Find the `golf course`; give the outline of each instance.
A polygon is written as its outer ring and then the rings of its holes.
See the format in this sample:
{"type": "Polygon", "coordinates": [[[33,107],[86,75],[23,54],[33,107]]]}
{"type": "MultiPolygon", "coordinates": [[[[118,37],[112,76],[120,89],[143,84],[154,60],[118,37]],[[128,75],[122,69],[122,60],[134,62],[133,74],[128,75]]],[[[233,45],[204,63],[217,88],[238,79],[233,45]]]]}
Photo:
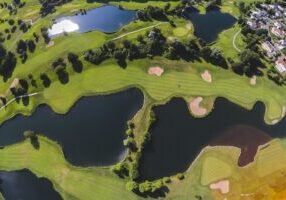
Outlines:
{"type": "MultiPolygon", "coordinates": [[[[63,142],[53,140],[42,130],[35,129],[32,121],[26,125],[30,128],[16,137],[22,140],[13,144],[14,136],[6,136],[4,144],[0,149],[0,171],[10,172],[27,169],[38,178],[44,178],[51,182],[54,190],[65,200],[85,200],[158,199],[247,199],[280,199],[286,195],[285,184],[286,159],[285,154],[286,142],[282,133],[268,133],[270,139],[258,145],[253,161],[242,167],[238,163],[243,151],[244,144],[235,145],[227,141],[221,145],[212,145],[212,141],[223,134],[229,127],[228,123],[220,131],[214,120],[210,125],[208,120],[214,115],[220,117],[222,121],[241,117],[240,111],[249,116],[234,122],[257,126],[261,116],[263,126],[268,130],[281,130],[285,127],[286,101],[286,84],[278,84],[266,75],[273,65],[267,60],[263,58],[256,74],[236,73],[232,65],[242,60],[241,55],[247,47],[245,35],[241,33],[241,26],[238,22],[240,12],[238,4],[230,0],[223,0],[217,9],[208,10],[209,1],[202,1],[189,7],[181,1],[93,1],[80,0],[63,1],[50,9],[40,0],[21,0],[24,4],[18,4],[13,0],[6,0],[0,8],[0,137],[7,130],[17,130],[8,127],[9,122],[19,120],[19,128],[31,117],[44,124],[44,116],[36,112],[46,106],[50,109],[48,118],[55,118],[58,114],[64,118],[70,116],[83,99],[95,97],[109,98],[108,95],[130,95],[127,91],[136,88],[142,93],[142,102],[126,112],[127,120],[120,124],[120,128],[113,133],[117,138],[123,136],[120,161],[103,167],[104,160],[97,160],[98,165],[91,165],[92,161],[88,161],[86,167],[71,163],[67,156],[63,142]],[[150,180],[141,174],[142,162],[149,159],[144,155],[158,153],[153,146],[147,147],[156,139],[152,132],[163,136],[156,141],[164,141],[164,135],[169,135],[168,126],[176,127],[176,120],[182,120],[182,126],[189,123],[176,106],[171,106],[173,98],[183,100],[184,109],[192,121],[200,123],[200,127],[210,127],[210,136],[206,136],[193,127],[189,130],[178,127],[174,128],[178,135],[169,143],[161,144],[163,151],[171,151],[182,141],[188,141],[190,147],[195,139],[191,141],[186,139],[187,135],[192,134],[205,139],[203,145],[183,154],[195,154],[195,159],[187,160],[188,170],[173,170],[175,173],[150,180]],[[80,27],[70,32],[63,29],[60,34],[54,36],[48,35],[58,21],[71,20],[72,16],[80,27]],[[169,105],[172,112],[168,117],[161,114],[169,105]],[[152,9],[162,11],[165,16],[152,14],[152,9]],[[230,103],[230,107],[219,104],[221,98],[230,103]],[[223,107],[230,110],[224,115],[218,114],[223,107]],[[213,26],[201,24],[212,19],[213,26]],[[106,22],[103,16],[109,15],[110,22],[106,22]],[[5,62],[12,57],[16,62],[5,62]],[[187,49],[179,52],[176,48],[187,49]],[[188,10],[191,16],[184,15],[188,10]],[[9,69],[10,63],[16,65],[9,69]],[[111,9],[108,14],[104,9],[111,9]],[[87,17],[94,14],[91,20],[87,17]],[[252,114],[257,111],[260,115],[252,114]],[[161,110],[156,112],[158,106],[161,110]],[[168,124],[163,128],[163,123],[168,124]]],[[[130,105],[138,100],[110,105],[113,110],[98,106],[94,120],[90,122],[90,126],[77,126],[84,115],[74,116],[73,123],[69,127],[79,135],[70,140],[72,147],[78,146],[79,138],[84,136],[86,141],[91,140],[84,132],[95,133],[90,127],[99,124],[112,127],[115,123],[110,116],[121,110],[117,107],[130,105]]],[[[89,149],[88,145],[82,145],[91,155],[110,153],[105,150],[113,147],[89,149]]],[[[2,188],[0,178],[0,200],[4,199],[9,200],[9,191],[2,188]]],[[[53,126],[65,125],[65,120],[58,120],[53,126]]],[[[96,129],[110,135],[108,128],[96,129]]],[[[187,162],[177,155],[181,159],[172,163],[187,162]]],[[[168,152],[160,156],[168,159],[168,152]]],[[[249,0],[244,3],[249,6],[253,1],[249,0]]],[[[74,151],[80,158],[82,152],[74,151]]],[[[70,134],[59,130],[59,134],[70,134]]],[[[109,140],[118,140],[111,136],[109,140]]]]}

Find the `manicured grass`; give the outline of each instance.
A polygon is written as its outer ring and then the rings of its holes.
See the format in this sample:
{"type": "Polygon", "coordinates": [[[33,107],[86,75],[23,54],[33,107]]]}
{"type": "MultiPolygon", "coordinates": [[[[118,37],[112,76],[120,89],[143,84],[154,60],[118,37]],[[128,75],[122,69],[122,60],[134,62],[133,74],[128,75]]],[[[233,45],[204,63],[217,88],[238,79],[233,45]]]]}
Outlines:
{"type": "Polygon", "coordinates": [[[260,151],[259,155],[256,157],[258,174],[261,177],[266,176],[276,171],[286,168],[286,157],[285,150],[281,144],[282,143],[278,140],[276,140],[271,143],[271,147],[268,147],[260,151]]]}
{"type": "Polygon", "coordinates": [[[286,183],[285,176],[286,169],[285,154],[285,139],[281,140],[274,140],[269,143],[266,148],[262,148],[258,151],[256,160],[245,167],[238,167],[237,162],[240,152],[239,148],[233,147],[207,147],[202,151],[200,155],[186,173],[186,178],[181,181],[177,181],[173,176],[172,183],[168,185],[170,190],[167,196],[167,199],[194,199],[195,195],[199,195],[204,199],[241,199],[237,197],[251,195],[247,197],[257,197],[262,196],[266,199],[283,199],[280,197],[285,197],[285,187],[286,183]],[[229,180],[230,191],[226,194],[222,194],[218,191],[210,191],[209,184],[214,181],[218,181],[220,180],[229,180]],[[201,180],[207,177],[205,186],[202,185],[201,180]],[[208,171],[204,169],[208,167],[208,171]],[[231,169],[231,173],[227,172],[231,169]],[[225,163],[222,165],[219,163],[225,163]]]}
{"type": "Polygon", "coordinates": [[[177,36],[181,37],[186,35],[187,33],[188,35],[189,30],[183,27],[177,27],[179,28],[175,28],[173,31],[174,35],[177,36]]]}
{"type": "Polygon", "coordinates": [[[160,101],[168,99],[173,96],[190,97],[190,96],[223,97],[246,108],[251,109],[256,101],[262,101],[266,106],[265,120],[269,123],[275,119],[281,119],[282,107],[286,104],[285,100],[286,92],[284,87],[279,87],[266,78],[258,78],[257,85],[251,86],[249,82],[249,78],[239,76],[230,71],[219,68],[215,68],[207,63],[188,63],[181,61],[165,61],[160,59],[148,60],[144,59],[128,63],[127,69],[123,69],[119,67],[111,60],[104,63],[99,67],[94,66],[86,69],[80,74],[74,74],[70,76],[70,80],[67,85],[63,85],[58,81],[54,81],[51,86],[43,91],[42,95],[35,97],[31,104],[35,103],[26,108],[20,104],[11,104],[7,109],[0,112],[0,118],[2,122],[13,115],[20,112],[29,113],[31,109],[40,103],[47,103],[57,112],[64,113],[82,96],[114,92],[129,87],[138,87],[144,90],[150,97],[156,101],[160,101]],[[165,74],[161,77],[151,76],[147,74],[148,67],[158,63],[165,68],[165,74]],[[207,68],[211,73],[214,81],[210,84],[205,82],[201,79],[200,73],[207,68]]]}
{"type": "Polygon", "coordinates": [[[130,192],[125,189],[125,181],[119,178],[108,169],[103,167],[89,168],[81,168],[72,166],[65,160],[61,149],[59,145],[46,138],[39,136],[40,149],[36,150],[32,146],[29,139],[17,144],[7,147],[4,149],[0,150],[0,169],[10,171],[26,168],[30,170],[39,177],[44,177],[49,179],[53,184],[56,190],[61,194],[64,199],[69,199],[69,197],[74,197],[75,199],[94,200],[96,199],[105,200],[139,199],[134,193],[130,192]]]}
{"type": "Polygon", "coordinates": [[[213,157],[207,157],[204,162],[202,170],[201,180],[201,184],[204,185],[208,185],[213,182],[220,180],[225,179],[230,177],[232,172],[230,167],[227,162],[226,164],[225,162],[213,157]]]}
{"type": "MultiPolygon", "coordinates": [[[[213,46],[222,50],[223,53],[226,58],[231,58],[235,61],[239,61],[239,52],[234,48],[233,44],[233,40],[235,35],[240,29],[239,25],[237,23],[236,25],[220,33],[218,38],[213,46]]],[[[235,43],[238,48],[243,51],[245,49],[246,45],[242,39],[242,35],[240,34],[238,34],[235,40],[235,43]]]]}

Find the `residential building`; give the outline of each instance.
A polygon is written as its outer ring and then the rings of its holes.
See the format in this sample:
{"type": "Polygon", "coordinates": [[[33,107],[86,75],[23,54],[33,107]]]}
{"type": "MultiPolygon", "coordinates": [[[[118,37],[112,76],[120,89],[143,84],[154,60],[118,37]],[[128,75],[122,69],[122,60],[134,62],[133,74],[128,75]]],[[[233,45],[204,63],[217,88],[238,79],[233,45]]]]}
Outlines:
{"type": "Polygon", "coordinates": [[[280,56],[277,60],[275,64],[276,64],[275,67],[278,72],[282,74],[286,73],[286,60],[284,56],[280,56]]]}

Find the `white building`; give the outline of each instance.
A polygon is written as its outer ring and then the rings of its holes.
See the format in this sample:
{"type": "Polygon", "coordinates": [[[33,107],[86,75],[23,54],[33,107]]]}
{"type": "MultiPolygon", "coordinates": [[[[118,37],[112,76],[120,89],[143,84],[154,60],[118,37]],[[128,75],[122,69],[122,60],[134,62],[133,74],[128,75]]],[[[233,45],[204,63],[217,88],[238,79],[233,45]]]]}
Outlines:
{"type": "Polygon", "coordinates": [[[263,43],[262,42],[262,47],[266,52],[268,57],[270,57],[270,58],[275,56],[276,54],[276,49],[271,42],[267,41],[263,43]]]}
{"type": "Polygon", "coordinates": [[[282,74],[285,73],[286,73],[286,65],[285,58],[281,56],[281,57],[278,58],[275,64],[276,64],[275,67],[278,72],[282,74]]]}

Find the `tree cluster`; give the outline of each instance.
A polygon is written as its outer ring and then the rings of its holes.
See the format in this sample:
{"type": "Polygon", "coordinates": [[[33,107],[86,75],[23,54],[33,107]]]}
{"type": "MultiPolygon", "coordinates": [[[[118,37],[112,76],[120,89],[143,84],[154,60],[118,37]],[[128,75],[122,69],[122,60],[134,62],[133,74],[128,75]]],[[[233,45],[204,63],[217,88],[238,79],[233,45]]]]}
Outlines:
{"type": "Polygon", "coordinates": [[[0,43],[0,76],[1,74],[6,81],[12,74],[16,66],[17,60],[15,54],[14,54],[11,52],[6,50],[4,46],[0,43]]]}
{"type": "Polygon", "coordinates": [[[28,57],[28,50],[31,54],[32,53],[34,52],[36,48],[36,44],[35,44],[34,40],[30,39],[31,40],[25,40],[27,41],[21,40],[20,39],[17,43],[16,51],[20,56],[22,63],[25,63],[28,57]]]}
{"type": "Polygon", "coordinates": [[[51,13],[55,12],[57,6],[60,6],[73,0],[39,0],[39,2],[41,5],[40,13],[42,17],[46,16],[51,13]]]}
{"type": "MultiPolygon", "coordinates": [[[[126,59],[131,61],[137,59],[147,58],[147,57],[151,58],[155,56],[165,56],[166,58],[174,60],[179,59],[190,61],[195,59],[199,59],[201,53],[200,48],[196,40],[192,39],[186,43],[181,42],[176,40],[177,41],[168,42],[162,33],[160,29],[154,27],[151,31],[147,32],[144,36],[140,35],[137,38],[137,42],[133,42],[125,40],[120,44],[116,44],[112,41],[108,42],[101,47],[94,50],[90,50],[85,53],[85,60],[97,65],[109,58],[115,58],[120,67],[126,68],[126,59]]],[[[218,58],[220,59],[218,63],[222,63],[222,56],[219,52],[215,51],[212,55],[213,60],[218,58]]],[[[212,51],[210,48],[210,54],[212,51]]]]}

